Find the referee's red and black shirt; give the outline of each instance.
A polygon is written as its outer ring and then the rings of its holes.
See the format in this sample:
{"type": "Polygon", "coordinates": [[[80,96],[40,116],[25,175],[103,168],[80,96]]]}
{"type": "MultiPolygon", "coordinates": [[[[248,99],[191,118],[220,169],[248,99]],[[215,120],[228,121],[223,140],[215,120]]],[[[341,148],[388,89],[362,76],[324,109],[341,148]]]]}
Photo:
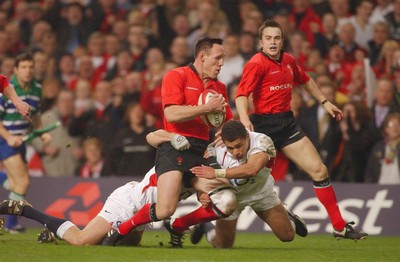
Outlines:
{"type": "MultiPolygon", "coordinates": [[[[163,108],[164,108],[170,105],[181,105],[198,106],[198,99],[201,93],[206,89],[212,89],[223,95],[228,102],[226,86],[221,82],[217,80],[209,80],[206,86],[204,84],[193,65],[192,65],[177,68],[170,71],[163,77],[161,91],[163,108]]],[[[164,124],[165,130],[183,135],[184,136],[192,137],[207,141],[209,140],[209,127],[198,117],[192,120],[180,123],[169,123],[164,116],[164,124]]],[[[228,105],[226,108],[226,120],[232,119],[233,115],[231,110],[228,105]]]]}
{"type": "Polygon", "coordinates": [[[310,77],[297,65],[294,57],[287,53],[282,52],[280,61],[274,60],[269,57],[264,52],[259,52],[253,56],[245,66],[243,70],[243,74],[235,97],[244,96],[248,97],[253,92],[254,114],[273,114],[290,111],[291,91],[294,85],[305,84],[309,81],[310,77]]]}

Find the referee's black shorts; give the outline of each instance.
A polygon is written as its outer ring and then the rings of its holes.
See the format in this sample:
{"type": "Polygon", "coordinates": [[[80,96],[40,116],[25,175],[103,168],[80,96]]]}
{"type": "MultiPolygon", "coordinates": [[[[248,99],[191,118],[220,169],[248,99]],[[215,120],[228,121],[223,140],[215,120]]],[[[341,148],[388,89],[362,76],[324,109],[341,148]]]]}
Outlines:
{"type": "Polygon", "coordinates": [[[171,143],[167,142],[162,144],[158,147],[155,162],[155,169],[158,176],[170,171],[177,170],[183,172],[183,182],[185,187],[191,187],[191,181],[194,176],[190,171],[191,167],[202,165],[207,165],[217,169],[221,168],[214,156],[207,159],[203,158],[203,155],[209,142],[202,140],[189,137],[186,137],[191,145],[190,149],[182,151],[178,151],[174,149],[171,143]]]}
{"type": "Polygon", "coordinates": [[[280,113],[274,114],[251,114],[250,119],[254,127],[254,131],[268,135],[274,143],[276,149],[280,150],[284,147],[298,141],[305,136],[304,132],[301,128],[296,122],[293,115],[292,110],[287,112],[280,113]]]}

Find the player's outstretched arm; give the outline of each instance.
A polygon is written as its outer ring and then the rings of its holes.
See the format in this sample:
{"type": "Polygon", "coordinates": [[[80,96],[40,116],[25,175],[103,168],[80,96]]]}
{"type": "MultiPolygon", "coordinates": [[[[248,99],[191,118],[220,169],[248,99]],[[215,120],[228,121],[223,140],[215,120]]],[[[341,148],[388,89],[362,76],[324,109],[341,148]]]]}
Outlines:
{"type": "Polygon", "coordinates": [[[209,179],[220,178],[226,178],[230,179],[237,178],[242,178],[255,176],[262,168],[266,166],[270,158],[267,153],[263,152],[259,152],[250,156],[247,163],[235,167],[224,169],[215,169],[211,167],[207,166],[198,166],[191,168],[191,172],[197,176],[197,177],[201,177],[209,179]]]}
{"type": "Polygon", "coordinates": [[[160,129],[153,132],[149,133],[146,137],[147,142],[151,145],[156,148],[161,144],[169,141],[176,150],[181,151],[189,149],[191,145],[190,144],[188,140],[184,136],[161,129],[160,129]]]}
{"type": "Polygon", "coordinates": [[[249,118],[248,114],[249,106],[248,97],[244,96],[240,96],[235,99],[236,109],[239,115],[240,120],[245,127],[251,131],[254,131],[254,128],[249,118]]]}
{"type": "Polygon", "coordinates": [[[324,97],[314,80],[311,77],[310,79],[304,86],[303,84],[303,88],[315,98],[317,102],[321,103],[326,111],[334,118],[338,121],[340,121],[343,117],[343,112],[339,109],[333,104],[324,97]]]}

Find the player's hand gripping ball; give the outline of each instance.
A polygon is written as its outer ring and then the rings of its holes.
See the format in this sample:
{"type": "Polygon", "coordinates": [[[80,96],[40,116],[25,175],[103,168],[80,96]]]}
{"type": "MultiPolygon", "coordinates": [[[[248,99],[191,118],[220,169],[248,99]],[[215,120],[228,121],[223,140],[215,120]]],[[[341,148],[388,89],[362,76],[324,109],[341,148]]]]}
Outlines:
{"type": "MultiPolygon", "coordinates": [[[[225,120],[226,114],[225,110],[222,112],[213,112],[206,114],[200,116],[204,123],[210,127],[213,128],[217,128],[221,126],[225,120]]],[[[205,89],[199,97],[198,100],[198,105],[202,105],[208,103],[209,100],[213,95],[218,94],[215,90],[209,89],[205,89]]]]}

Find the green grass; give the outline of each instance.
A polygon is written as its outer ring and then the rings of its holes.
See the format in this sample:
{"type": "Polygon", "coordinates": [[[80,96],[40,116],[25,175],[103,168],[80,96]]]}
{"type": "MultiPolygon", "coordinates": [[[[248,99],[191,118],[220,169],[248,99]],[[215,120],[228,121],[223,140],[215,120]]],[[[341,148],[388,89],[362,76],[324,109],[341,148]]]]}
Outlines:
{"type": "Polygon", "coordinates": [[[336,241],[331,235],[311,235],[304,238],[298,237],[291,243],[281,243],[273,234],[261,234],[239,233],[236,239],[235,247],[231,249],[212,249],[204,239],[197,246],[191,245],[189,239],[185,239],[184,249],[174,249],[167,247],[169,237],[167,233],[150,231],[145,232],[141,247],[106,247],[102,246],[80,247],[69,246],[61,240],[58,245],[52,243],[44,244],[36,244],[36,235],[40,230],[31,228],[26,234],[14,235],[6,233],[0,235],[0,262],[17,261],[72,261],[76,262],[85,261],[106,261],[110,262],[119,261],[240,261],[244,262],[251,261],[372,261],[400,261],[400,237],[369,236],[366,240],[356,242],[347,240],[336,241]]]}

